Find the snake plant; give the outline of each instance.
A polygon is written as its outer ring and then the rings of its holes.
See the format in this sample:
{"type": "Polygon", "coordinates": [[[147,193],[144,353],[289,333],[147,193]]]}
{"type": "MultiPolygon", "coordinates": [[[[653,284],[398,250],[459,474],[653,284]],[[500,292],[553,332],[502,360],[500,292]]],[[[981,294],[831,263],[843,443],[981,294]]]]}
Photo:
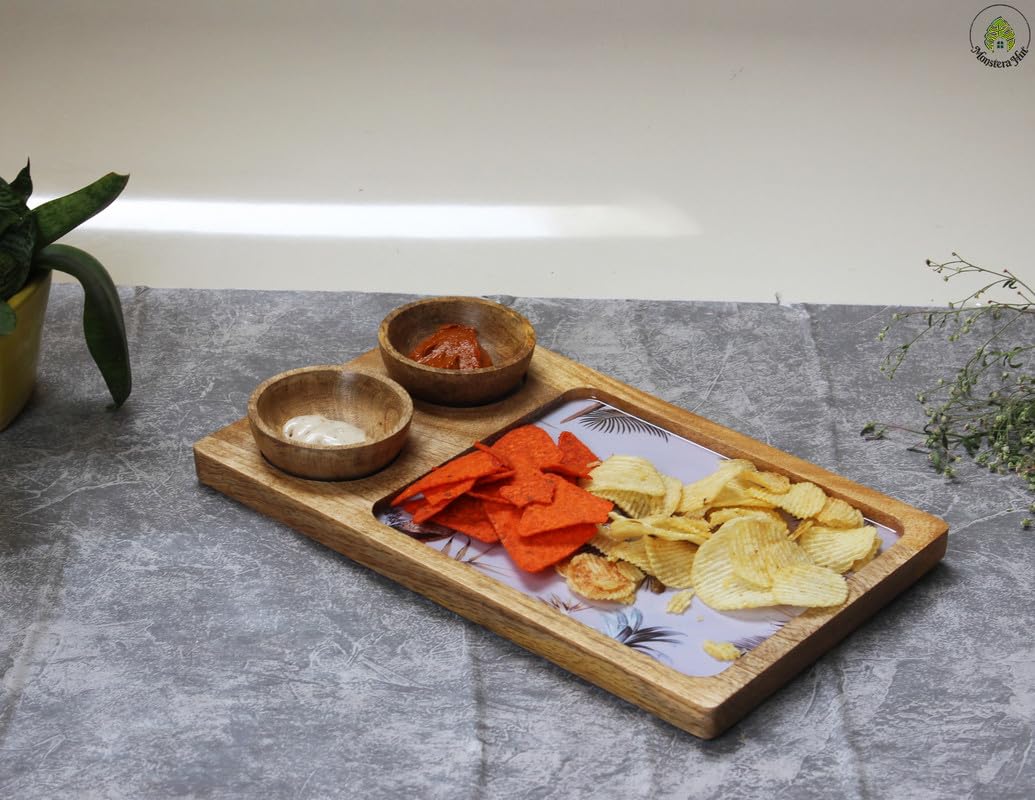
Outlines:
{"type": "Polygon", "coordinates": [[[69,274],[80,282],[85,292],[83,323],[87,346],[103,377],[116,407],[124,403],[131,391],[131,374],[125,329],[120,300],[111,277],[98,261],[81,249],[55,242],[109,205],[123,191],[129,176],[110,173],[84,188],[31,209],[26,205],[33,189],[28,163],[12,182],[0,179],[0,335],[10,334],[16,326],[16,314],[7,301],[40,272],[53,269],[69,274]]]}

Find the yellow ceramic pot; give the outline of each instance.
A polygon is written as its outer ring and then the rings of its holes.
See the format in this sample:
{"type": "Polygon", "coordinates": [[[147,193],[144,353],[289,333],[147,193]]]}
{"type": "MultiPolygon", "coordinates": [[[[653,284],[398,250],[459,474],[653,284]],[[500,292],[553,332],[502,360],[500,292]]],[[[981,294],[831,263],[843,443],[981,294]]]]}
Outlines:
{"type": "Polygon", "coordinates": [[[8,301],[17,316],[16,328],[10,335],[0,336],[0,430],[5,429],[24,407],[31,395],[35,382],[43,323],[51,284],[51,274],[48,270],[42,276],[32,280],[8,301]]]}

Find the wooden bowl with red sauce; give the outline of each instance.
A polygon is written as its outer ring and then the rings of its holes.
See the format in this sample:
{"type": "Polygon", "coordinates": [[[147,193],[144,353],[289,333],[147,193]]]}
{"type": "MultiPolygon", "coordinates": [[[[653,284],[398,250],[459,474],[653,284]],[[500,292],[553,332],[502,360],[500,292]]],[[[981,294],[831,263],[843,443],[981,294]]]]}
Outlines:
{"type": "Polygon", "coordinates": [[[378,334],[379,348],[387,373],[414,397],[436,404],[450,406],[470,406],[486,404],[500,399],[516,390],[523,381],[533,354],[536,342],[535,330],[525,317],[510,308],[489,300],[473,297],[438,297],[416,301],[393,310],[381,323],[378,334]],[[443,326],[458,326],[473,329],[481,350],[491,361],[491,366],[472,367],[481,353],[470,354],[468,343],[459,341],[471,335],[457,329],[441,333],[443,326]],[[422,352],[432,363],[461,362],[469,368],[447,368],[420,363],[415,358],[422,352]],[[443,352],[450,353],[456,351],[457,359],[441,358],[443,352]]]}

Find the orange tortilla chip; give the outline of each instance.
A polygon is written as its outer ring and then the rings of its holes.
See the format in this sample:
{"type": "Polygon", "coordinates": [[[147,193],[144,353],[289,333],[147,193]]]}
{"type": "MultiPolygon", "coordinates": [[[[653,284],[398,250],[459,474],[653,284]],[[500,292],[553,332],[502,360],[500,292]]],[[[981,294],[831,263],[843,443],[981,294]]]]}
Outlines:
{"type": "Polygon", "coordinates": [[[423,494],[426,501],[432,505],[442,505],[456,499],[465,494],[474,487],[475,483],[474,479],[466,480],[426,489],[423,494]]]}
{"type": "Polygon", "coordinates": [[[409,499],[430,489],[469,480],[476,480],[503,471],[506,467],[490,453],[479,450],[462,455],[436,468],[406,488],[392,501],[392,505],[397,506],[409,499]]]}
{"type": "MultiPolygon", "coordinates": [[[[410,511],[412,518],[415,523],[422,523],[429,520],[448,506],[452,501],[450,498],[436,505],[429,503],[425,500],[413,501],[421,504],[410,511]]],[[[408,505],[406,510],[411,510],[408,505]]]]}
{"type": "Polygon", "coordinates": [[[500,489],[501,498],[520,508],[534,503],[550,503],[553,499],[555,491],[554,484],[547,475],[535,469],[519,468],[516,476],[512,481],[500,489]]]}
{"type": "Polygon", "coordinates": [[[483,509],[492,526],[498,538],[502,540],[505,534],[516,530],[522,513],[520,509],[508,503],[501,502],[483,501],[483,509]]]}
{"type": "Polygon", "coordinates": [[[546,431],[534,425],[525,425],[508,432],[491,446],[490,451],[517,470],[522,462],[540,470],[555,468],[563,462],[563,454],[546,431]]]}
{"type": "Polygon", "coordinates": [[[559,436],[557,444],[562,456],[561,462],[556,471],[575,478],[588,477],[592,465],[599,463],[600,459],[580,440],[573,434],[567,431],[562,431],[559,436]]]}
{"type": "MultiPolygon", "coordinates": [[[[504,498],[500,493],[503,488],[509,484],[502,482],[494,482],[485,484],[477,484],[474,488],[467,492],[468,496],[475,497],[493,503],[503,503],[511,505],[510,501],[504,498]]],[[[507,476],[512,477],[512,473],[507,476]]]]}
{"type": "Polygon", "coordinates": [[[537,572],[558,562],[572,554],[594,537],[597,531],[596,525],[587,523],[550,531],[545,533],[524,537],[517,535],[516,531],[509,531],[501,534],[501,540],[510,557],[520,569],[530,572],[537,572]]]}
{"type": "Polygon", "coordinates": [[[531,504],[525,508],[517,530],[518,535],[527,537],[550,531],[587,523],[595,525],[607,522],[609,514],[614,507],[612,502],[594,495],[557,475],[547,475],[555,486],[553,500],[548,504],[531,504]]]}
{"type": "Polygon", "coordinates": [[[493,543],[499,541],[499,537],[488,516],[481,500],[465,495],[450,504],[432,517],[431,521],[468,535],[485,543],[493,543]]]}

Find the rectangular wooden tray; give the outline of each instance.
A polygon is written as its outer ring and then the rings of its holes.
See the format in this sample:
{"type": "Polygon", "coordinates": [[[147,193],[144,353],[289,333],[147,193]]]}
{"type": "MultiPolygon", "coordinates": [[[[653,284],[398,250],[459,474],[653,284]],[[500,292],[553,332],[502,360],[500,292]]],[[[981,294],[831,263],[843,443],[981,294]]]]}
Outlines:
{"type": "MultiPolygon", "coordinates": [[[[501,402],[478,408],[445,408],[416,402],[409,442],[398,459],[383,471],[355,482],[325,483],[294,478],[269,465],[257,450],[245,419],[231,424],[194,444],[198,480],[302,533],[697,736],[710,739],[725,730],[931,568],[946,553],[947,525],[943,520],[658,399],[539,346],[535,352],[525,384],[518,392],[501,402]],[[900,533],[899,540],[849,579],[849,601],[834,609],[808,609],[716,676],[690,677],[585,625],[547,605],[376,520],[374,505],[421,475],[505,427],[530,417],[565,394],[577,397],[582,393],[631,408],[647,421],[728,457],[751,459],[758,467],[782,472],[795,480],[809,480],[860,509],[867,517],[900,533]]],[[[379,354],[372,350],[349,364],[383,372],[379,354]]]]}

